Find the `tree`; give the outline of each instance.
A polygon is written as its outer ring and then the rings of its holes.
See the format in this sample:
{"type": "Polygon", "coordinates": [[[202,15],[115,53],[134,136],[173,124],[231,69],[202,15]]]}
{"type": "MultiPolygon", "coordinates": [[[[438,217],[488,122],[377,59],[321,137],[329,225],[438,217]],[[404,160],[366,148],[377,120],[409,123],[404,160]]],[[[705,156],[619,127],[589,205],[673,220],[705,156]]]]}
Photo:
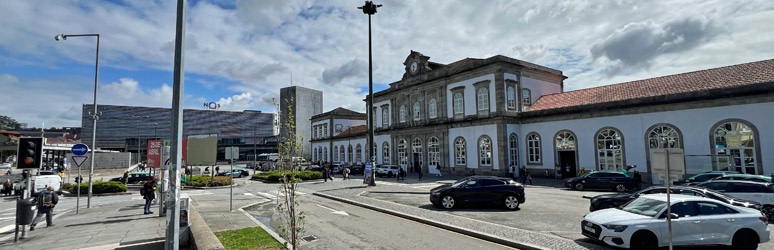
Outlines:
{"type": "Polygon", "coordinates": [[[300,178],[296,178],[298,171],[298,164],[297,159],[301,159],[304,147],[303,142],[305,141],[302,135],[298,141],[295,131],[295,124],[292,109],[293,98],[284,100],[287,105],[287,110],[283,111],[278,103],[273,99],[274,104],[278,111],[277,117],[275,120],[275,125],[287,132],[279,135],[278,146],[280,171],[283,177],[280,188],[283,198],[277,200],[278,203],[277,208],[279,212],[281,220],[280,228],[282,237],[285,238],[290,245],[290,249],[294,250],[298,248],[300,235],[304,232],[305,217],[304,212],[299,210],[297,207],[299,203],[296,199],[296,191],[300,178]],[[279,120],[283,112],[287,112],[287,119],[279,120]]]}
{"type": "Polygon", "coordinates": [[[2,115],[0,115],[0,129],[15,129],[17,124],[18,124],[18,121],[10,117],[2,115]]]}

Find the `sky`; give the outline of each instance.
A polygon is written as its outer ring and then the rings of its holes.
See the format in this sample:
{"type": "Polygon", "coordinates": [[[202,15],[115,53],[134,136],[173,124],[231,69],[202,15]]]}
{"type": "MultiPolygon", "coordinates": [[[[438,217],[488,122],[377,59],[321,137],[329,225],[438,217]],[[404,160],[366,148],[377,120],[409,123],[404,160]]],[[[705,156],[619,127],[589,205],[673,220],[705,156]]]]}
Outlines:
{"type": "MultiPolygon", "coordinates": [[[[434,62],[447,64],[466,58],[485,58],[502,55],[561,70],[566,77],[566,91],[774,58],[774,31],[774,0],[732,1],[503,1],[464,1],[383,0],[375,2],[383,5],[373,17],[373,58],[375,91],[386,89],[390,83],[400,80],[405,70],[403,63],[411,50],[422,52],[434,62]]],[[[0,100],[4,101],[0,112],[32,127],[81,126],[81,104],[93,102],[96,39],[91,37],[73,37],[55,42],[54,35],[100,33],[98,104],[171,107],[173,78],[176,1],[82,1],[29,1],[0,1],[0,100]]],[[[363,99],[368,90],[368,16],[357,9],[364,1],[242,0],[189,0],[186,14],[184,104],[185,108],[202,109],[205,102],[219,102],[222,110],[258,110],[275,113],[274,101],[279,99],[280,88],[295,85],[323,91],[324,112],[339,107],[365,111],[363,99]]]]}

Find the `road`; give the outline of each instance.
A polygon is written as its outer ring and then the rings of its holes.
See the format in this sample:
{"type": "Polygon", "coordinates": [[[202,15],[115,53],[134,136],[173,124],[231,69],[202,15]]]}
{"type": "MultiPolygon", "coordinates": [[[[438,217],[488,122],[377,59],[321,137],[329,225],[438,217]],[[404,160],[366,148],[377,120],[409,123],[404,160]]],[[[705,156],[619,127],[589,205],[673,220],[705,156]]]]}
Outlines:
{"type": "MultiPolygon", "coordinates": [[[[299,209],[305,213],[306,222],[305,226],[306,232],[301,236],[310,240],[301,240],[300,247],[304,249],[514,249],[509,247],[470,237],[449,231],[367,209],[311,195],[305,193],[297,197],[300,204],[299,209]]],[[[275,211],[275,202],[270,202],[276,195],[277,185],[254,182],[246,182],[239,189],[268,198],[265,203],[255,209],[254,214],[266,215],[266,211],[275,211]]],[[[274,214],[270,224],[276,227],[278,219],[274,214]]]]}

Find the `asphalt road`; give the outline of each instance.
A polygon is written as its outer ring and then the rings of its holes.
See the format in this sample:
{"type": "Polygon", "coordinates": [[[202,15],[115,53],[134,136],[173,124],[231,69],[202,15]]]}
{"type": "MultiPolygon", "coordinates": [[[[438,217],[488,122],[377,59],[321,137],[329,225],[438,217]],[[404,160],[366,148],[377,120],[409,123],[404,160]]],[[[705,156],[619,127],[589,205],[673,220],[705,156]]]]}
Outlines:
{"type": "MultiPolygon", "coordinates": [[[[300,247],[304,249],[467,249],[514,249],[509,247],[497,244],[408,220],[355,206],[307,194],[298,196],[300,207],[306,217],[305,232],[302,237],[312,236],[309,241],[302,239],[300,247]]],[[[239,188],[258,195],[276,194],[277,185],[265,184],[258,182],[247,182],[239,188]]],[[[266,211],[275,211],[275,202],[266,202],[250,213],[267,217],[266,211]]],[[[278,223],[278,218],[275,213],[270,224],[275,228],[278,223]]]]}

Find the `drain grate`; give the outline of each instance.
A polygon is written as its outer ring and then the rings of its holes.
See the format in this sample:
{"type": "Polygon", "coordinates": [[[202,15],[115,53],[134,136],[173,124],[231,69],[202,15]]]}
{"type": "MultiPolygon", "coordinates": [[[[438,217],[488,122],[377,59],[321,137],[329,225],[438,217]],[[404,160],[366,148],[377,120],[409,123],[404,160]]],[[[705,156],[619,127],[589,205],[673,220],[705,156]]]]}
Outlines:
{"type": "Polygon", "coordinates": [[[314,235],[310,235],[308,236],[302,238],[302,239],[308,242],[311,242],[316,240],[320,238],[314,235]]]}

